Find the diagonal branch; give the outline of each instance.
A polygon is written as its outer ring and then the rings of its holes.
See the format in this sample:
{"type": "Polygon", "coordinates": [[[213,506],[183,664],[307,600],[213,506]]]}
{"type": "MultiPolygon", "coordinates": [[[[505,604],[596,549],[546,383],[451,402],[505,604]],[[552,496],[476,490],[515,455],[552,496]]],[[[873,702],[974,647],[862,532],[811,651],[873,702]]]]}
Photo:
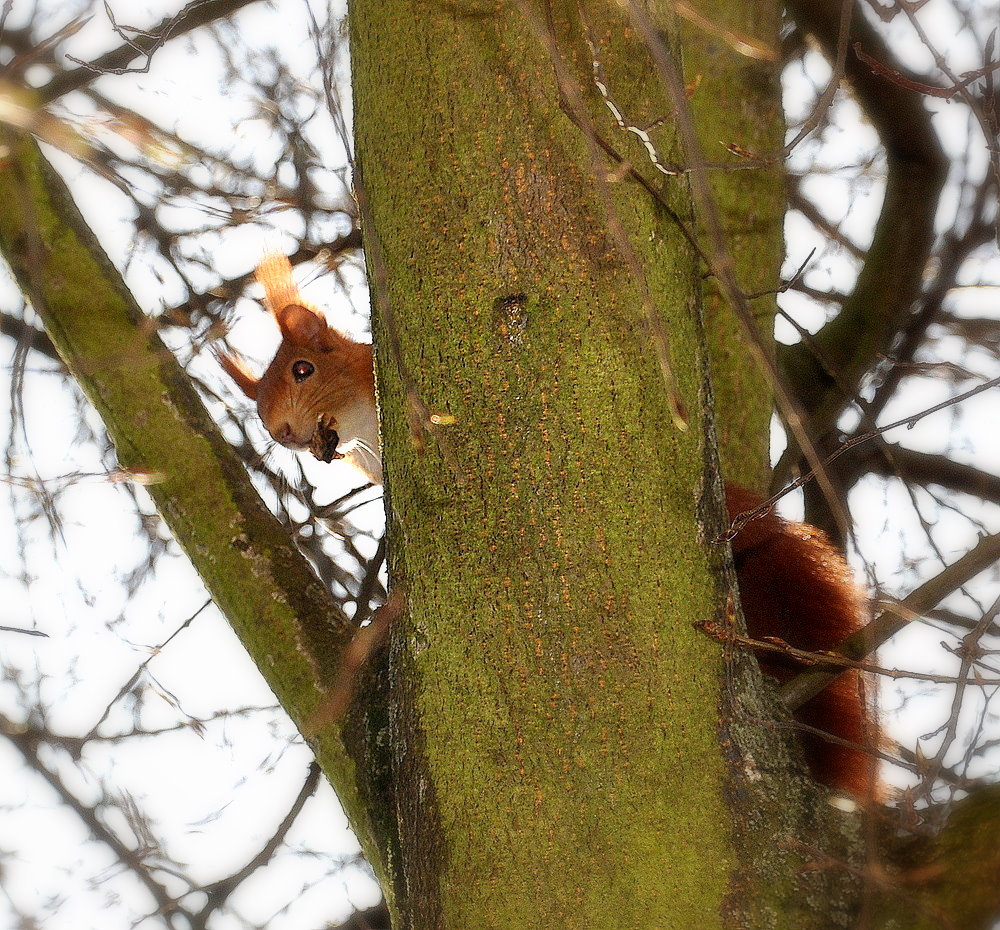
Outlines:
{"type": "Polygon", "coordinates": [[[62,362],[48,335],[43,331],[36,328],[18,316],[3,312],[0,316],[0,335],[8,336],[18,342],[24,341],[30,348],[39,352],[54,361],[62,362]]]}
{"type": "Polygon", "coordinates": [[[23,757],[26,764],[44,780],[56,793],[62,802],[82,820],[94,840],[107,846],[119,862],[130,870],[152,896],[160,913],[168,915],[179,909],[174,896],[154,878],[141,852],[133,849],[122,841],[119,836],[102,822],[94,808],[81,802],[69,789],[58,775],[44,764],[38,754],[38,749],[41,739],[37,732],[20,730],[8,721],[0,719],[0,729],[4,735],[23,757]]]}
{"type": "Polygon", "coordinates": [[[922,485],[938,485],[953,491],[969,494],[1000,505],[1000,476],[955,461],[943,455],[924,453],[893,444],[885,447],[873,448],[869,457],[858,466],[860,470],[886,477],[896,477],[922,485]]]}
{"type": "MultiPolygon", "coordinates": [[[[866,627],[847,638],[838,647],[837,652],[849,659],[860,661],[882,645],[914,619],[922,615],[978,574],[995,564],[1000,557],[1000,533],[982,538],[977,546],[957,561],[917,588],[901,602],[887,605],[866,627]]],[[[781,687],[780,694],[787,707],[794,710],[819,693],[843,672],[840,667],[818,666],[796,676],[781,687]]]]}
{"type": "MultiPolygon", "coordinates": [[[[189,377],[154,333],[154,323],[142,313],[75,206],[63,181],[42,157],[33,139],[6,137],[9,155],[0,166],[0,250],[65,362],[105,422],[123,470],[149,478],[148,490],[161,514],[287,712],[300,726],[312,715],[336,681],[344,651],[356,631],[254,489],[241,462],[208,415],[189,377]]],[[[353,767],[338,724],[313,734],[312,746],[335,788],[362,843],[377,864],[370,826],[351,771],[353,767]]]]}
{"type": "Polygon", "coordinates": [[[282,843],[301,812],[306,802],[315,792],[318,786],[321,770],[316,762],[311,762],[308,773],[298,794],[284,817],[264,846],[241,868],[233,874],[202,889],[206,893],[207,901],[200,911],[194,915],[191,926],[196,930],[205,928],[212,914],[218,910],[238,887],[258,870],[268,864],[282,843]]]}

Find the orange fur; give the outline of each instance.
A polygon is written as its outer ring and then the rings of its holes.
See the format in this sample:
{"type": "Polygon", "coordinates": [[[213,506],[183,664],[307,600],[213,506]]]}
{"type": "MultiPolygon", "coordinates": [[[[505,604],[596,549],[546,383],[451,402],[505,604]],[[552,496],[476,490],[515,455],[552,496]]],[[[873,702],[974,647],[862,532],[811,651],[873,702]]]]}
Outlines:
{"type": "Polygon", "coordinates": [[[336,433],[337,450],[375,482],[382,480],[379,458],[372,350],[370,345],[358,343],[328,325],[322,313],[302,299],[287,257],[271,253],[260,263],[255,277],[265,290],[265,304],[279,325],[282,343],[263,375],[256,380],[236,358],[220,354],[220,362],[244,393],[257,403],[258,414],[275,441],[294,449],[308,449],[319,426],[336,433]]]}
{"type": "MultiPolygon", "coordinates": [[[[731,542],[748,633],[754,638],[776,637],[799,649],[810,651],[835,650],[842,640],[865,624],[865,603],[848,565],[823,532],[808,525],[785,520],[771,512],[749,522],[731,542]]],[[[794,714],[803,723],[853,744],[847,747],[808,732],[803,733],[804,748],[811,771],[816,779],[859,798],[871,797],[875,788],[875,756],[864,748],[871,743],[872,722],[859,673],[849,669],[794,714]]],[[[769,653],[759,658],[763,671],[785,682],[804,668],[799,662],[769,653]]],[[[727,504],[731,518],[756,508],[762,500],[741,487],[726,485],[727,504]]]]}
{"type": "Polygon", "coordinates": [[[288,258],[283,253],[269,252],[255,270],[255,279],[265,290],[265,305],[269,311],[276,316],[284,308],[293,304],[302,306],[321,316],[314,307],[304,302],[292,274],[292,267],[288,258]]]}

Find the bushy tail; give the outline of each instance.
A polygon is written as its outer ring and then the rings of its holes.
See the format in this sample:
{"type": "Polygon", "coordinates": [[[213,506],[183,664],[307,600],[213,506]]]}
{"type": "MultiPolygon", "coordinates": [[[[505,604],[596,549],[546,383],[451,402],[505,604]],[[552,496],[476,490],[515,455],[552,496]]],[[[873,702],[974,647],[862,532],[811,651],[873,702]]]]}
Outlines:
{"type": "MultiPolygon", "coordinates": [[[[818,528],[784,519],[769,512],[748,523],[731,542],[743,609],[749,634],[756,639],[779,639],[798,649],[813,652],[835,650],[844,638],[862,628],[866,619],[865,600],[845,559],[818,528]]],[[[813,776],[832,787],[847,792],[860,799],[871,798],[877,793],[877,760],[872,748],[879,742],[876,712],[865,692],[863,676],[855,670],[847,670],[795,713],[796,719],[809,728],[802,739],[813,776]]],[[[760,656],[762,670],[783,682],[804,669],[802,662],[773,653],[760,656]]],[[[739,486],[726,484],[727,504],[731,517],[757,508],[762,500],[739,486]]]]}

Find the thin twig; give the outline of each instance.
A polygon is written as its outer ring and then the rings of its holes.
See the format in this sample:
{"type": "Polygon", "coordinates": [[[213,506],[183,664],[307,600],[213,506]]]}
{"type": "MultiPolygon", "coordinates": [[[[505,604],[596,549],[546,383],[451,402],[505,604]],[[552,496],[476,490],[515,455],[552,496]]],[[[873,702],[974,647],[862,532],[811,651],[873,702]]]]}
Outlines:
{"type": "MultiPolygon", "coordinates": [[[[968,391],[914,414],[856,436],[840,445],[835,451],[824,460],[824,465],[828,465],[856,446],[881,436],[890,430],[904,426],[911,430],[920,420],[934,413],[960,403],[1000,384],[1000,375],[968,391]]],[[[764,501],[759,507],[741,514],[734,519],[728,532],[719,537],[717,541],[731,540],[746,524],[771,510],[775,504],[785,496],[805,484],[817,475],[815,470],[810,470],[795,479],[779,491],[764,501]]]]}
{"type": "Polygon", "coordinates": [[[127,39],[123,44],[91,61],[57,75],[36,92],[39,105],[45,105],[62,96],[85,86],[101,75],[111,73],[124,73],[137,58],[149,56],[169,39],[175,38],[192,30],[220,18],[228,17],[255,0],[193,0],[176,15],[165,18],[143,35],[133,39],[127,39]]]}

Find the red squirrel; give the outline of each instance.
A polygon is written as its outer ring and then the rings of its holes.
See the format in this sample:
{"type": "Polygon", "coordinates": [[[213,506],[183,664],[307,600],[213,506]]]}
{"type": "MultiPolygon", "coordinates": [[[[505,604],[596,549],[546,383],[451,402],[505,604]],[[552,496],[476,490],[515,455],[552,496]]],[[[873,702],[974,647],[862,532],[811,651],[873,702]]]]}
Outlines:
{"type": "Polygon", "coordinates": [[[282,339],[276,354],[261,378],[255,377],[237,357],[219,352],[220,363],[239,387],[256,404],[260,417],[271,436],[279,443],[293,449],[323,452],[316,456],[325,460],[344,457],[375,483],[382,483],[382,472],[375,398],[372,346],[356,342],[328,325],[322,313],[302,298],[292,276],[291,265],[284,255],[271,253],[258,266],[255,279],[265,288],[265,304],[278,324],[282,339]]]}
{"type": "MultiPolygon", "coordinates": [[[[220,362],[242,391],[257,404],[259,414],[271,437],[287,447],[311,451],[324,461],[345,457],[375,483],[382,481],[371,345],[359,344],[329,326],[321,312],[303,300],[293,279],[290,263],[284,256],[271,254],[257,268],[256,277],[265,290],[265,304],[278,323],[283,338],[276,355],[259,380],[235,357],[220,354],[220,362]]],[[[744,615],[751,638],[776,637],[799,649],[811,651],[831,650],[864,624],[864,602],[845,560],[820,530],[768,513],[747,523],[731,542],[744,615]]],[[[810,732],[803,733],[805,753],[814,778],[860,799],[873,795],[873,756],[863,749],[871,724],[858,673],[849,670],[796,712],[795,717],[808,726],[834,735],[850,745],[832,742],[810,732]]],[[[726,500],[731,519],[757,507],[761,499],[737,485],[726,483],[726,500]]],[[[802,668],[794,660],[770,652],[760,659],[762,670],[783,682],[802,668]]]]}

